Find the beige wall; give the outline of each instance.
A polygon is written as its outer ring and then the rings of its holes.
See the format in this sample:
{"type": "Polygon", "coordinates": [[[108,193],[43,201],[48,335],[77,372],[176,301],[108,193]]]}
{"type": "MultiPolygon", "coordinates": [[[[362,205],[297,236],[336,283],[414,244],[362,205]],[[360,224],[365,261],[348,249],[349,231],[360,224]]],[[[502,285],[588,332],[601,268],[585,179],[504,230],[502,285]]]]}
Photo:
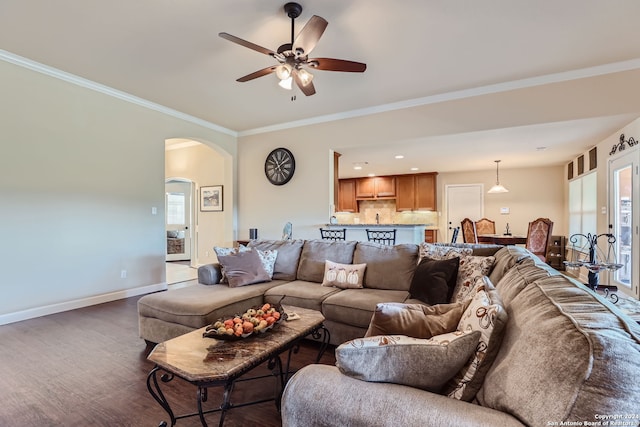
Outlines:
{"type": "Polygon", "coordinates": [[[203,186],[220,185],[225,182],[225,165],[224,158],[214,150],[202,143],[197,145],[185,148],[167,150],[165,161],[165,178],[186,178],[196,183],[195,204],[195,214],[198,244],[196,248],[196,253],[191,256],[197,265],[215,262],[215,257],[212,250],[213,246],[229,246],[233,244],[231,235],[224,230],[233,230],[233,218],[229,213],[233,211],[233,198],[230,186],[223,186],[223,212],[199,212],[199,188],[203,186]]]}
{"type": "MultiPolygon", "coordinates": [[[[226,172],[223,184],[234,194],[233,176],[236,140],[234,136],[25,68],[0,60],[0,142],[2,149],[0,157],[0,223],[3,229],[3,243],[0,247],[0,324],[145,292],[165,286],[164,171],[164,141],[169,138],[184,137],[207,143],[225,153],[226,172]],[[121,270],[127,270],[127,278],[121,278],[121,270]],[[152,215],[152,206],[157,208],[157,215],[152,215]]],[[[225,230],[225,240],[230,241],[232,232],[225,230]]]]}
{"type": "MultiPolygon", "coordinates": [[[[503,233],[508,222],[513,235],[526,235],[529,222],[539,217],[546,217],[551,219],[554,223],[553,235],[564,235],[567,231],[567,216],[565,212],[565,187],[563,183],[564,165],[547,167],[510,169],[500,167],[500,183],[509,189],[509,193],[491,194],[484,193],[484,216],[496,222],[496,232],[503,233]],[[509,214],[500,214],[500,208],[509,207],[509,214]]],[[[438,206],[441,213],[439,225],[440,231],[440,236],[446,236],[446,219],[445,215],[446,201],[445,189],[447,185],[462,184],[483,184],[486,192],[495,182],[495,170],[455,173],[443,173],[438,175],[438,206]]]]}

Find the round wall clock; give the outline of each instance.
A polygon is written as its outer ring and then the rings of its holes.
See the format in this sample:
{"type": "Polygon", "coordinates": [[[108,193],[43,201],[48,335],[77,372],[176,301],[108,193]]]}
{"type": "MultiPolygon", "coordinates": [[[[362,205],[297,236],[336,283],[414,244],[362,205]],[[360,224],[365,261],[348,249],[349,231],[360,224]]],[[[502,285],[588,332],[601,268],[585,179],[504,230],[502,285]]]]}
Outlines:
{"type": "Polygon", "coordinates": [[[295,169],[295,160],[293,154],[287,148],[277,148],[269,153],[265,161],[265,174],[270,183],[277,185],[283,185],[290,181],[293,176],[295,169]]]}

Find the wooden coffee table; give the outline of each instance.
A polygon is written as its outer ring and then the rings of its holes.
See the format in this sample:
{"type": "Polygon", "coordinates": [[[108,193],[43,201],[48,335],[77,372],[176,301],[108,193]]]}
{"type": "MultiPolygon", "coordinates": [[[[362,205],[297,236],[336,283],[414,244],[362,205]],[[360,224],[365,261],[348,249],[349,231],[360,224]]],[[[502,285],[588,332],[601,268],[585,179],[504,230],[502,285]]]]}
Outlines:
{"type": "MultiPolygon", "coordinates": [[[[294,312],[300,315],[300,319],[281,322],[268,332],[237,341],[226,341],[203,337],[205,327],[156,345],[147,358],[156,365],[147,378],[147,387],[151,395],[169,415],[173,427],[178,419],[199,416],[202,426],[206,426],[205,413],[220,412],[219,426],[223,425],[226,411],[230,409],[275,400],[278,409],[281,396],[290,374],[289,367],[291,356],[300,341],[310,334],[322,343],[315,363],[319,361],[329,342],[329,333],[323,325],[324,317],[319,311],[290,306],[283,306],[286,313],[294,312]],[[265,375],[249,378],[242,378],[243,381],[273,376],[277,382],[278,390],[274,397],[237,404],[231,403],[231,395],[234,384],[239,378],[264,362],[267,362],[272,375],[265,375]],[[173,380],[175,376],[197,386],[197,404],[198,412],[181,415],[175,415],[160,386],[173,380]],[[203,410],[203,402],[207,402],[207,388],[216,386],[224,386],[223,401],[218,408],[203,410]],[[289,351],[284,367],[279,355],[289,351]]],[[[163,420],[159,425],[163,427],[168,424],[163,420]]]]}

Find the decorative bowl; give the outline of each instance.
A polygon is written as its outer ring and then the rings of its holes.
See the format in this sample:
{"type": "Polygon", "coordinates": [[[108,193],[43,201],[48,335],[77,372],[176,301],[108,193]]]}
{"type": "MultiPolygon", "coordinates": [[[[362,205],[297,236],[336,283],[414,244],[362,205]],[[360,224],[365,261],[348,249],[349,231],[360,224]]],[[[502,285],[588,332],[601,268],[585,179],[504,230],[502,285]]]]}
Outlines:
{"type": "Polygon", "coordinates": [[[213,323],[206,327],[203,337],[213,338],[222,340],[235,341],[244,339],[267,332],[272,329],[284,319],[287,317],[281,305],[277,304],[271,305],[267,303],[261,306],[254,307],[247,309],[244,313],[219,319],[213,323]]]}

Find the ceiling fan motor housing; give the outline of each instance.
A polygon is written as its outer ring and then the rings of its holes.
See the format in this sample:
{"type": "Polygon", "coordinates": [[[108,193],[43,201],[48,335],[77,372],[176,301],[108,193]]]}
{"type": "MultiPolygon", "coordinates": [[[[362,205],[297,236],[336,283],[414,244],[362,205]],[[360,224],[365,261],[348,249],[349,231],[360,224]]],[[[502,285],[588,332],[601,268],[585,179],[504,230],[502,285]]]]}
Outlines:
{"type": "Polygon", "coordinates": [[[288,17],[294,19],[300,16],[300,15],[302,11],[303,10],[301,5],[297,3],[293,2],[289,2],[284,5],[284,9],[288,17]]]}

